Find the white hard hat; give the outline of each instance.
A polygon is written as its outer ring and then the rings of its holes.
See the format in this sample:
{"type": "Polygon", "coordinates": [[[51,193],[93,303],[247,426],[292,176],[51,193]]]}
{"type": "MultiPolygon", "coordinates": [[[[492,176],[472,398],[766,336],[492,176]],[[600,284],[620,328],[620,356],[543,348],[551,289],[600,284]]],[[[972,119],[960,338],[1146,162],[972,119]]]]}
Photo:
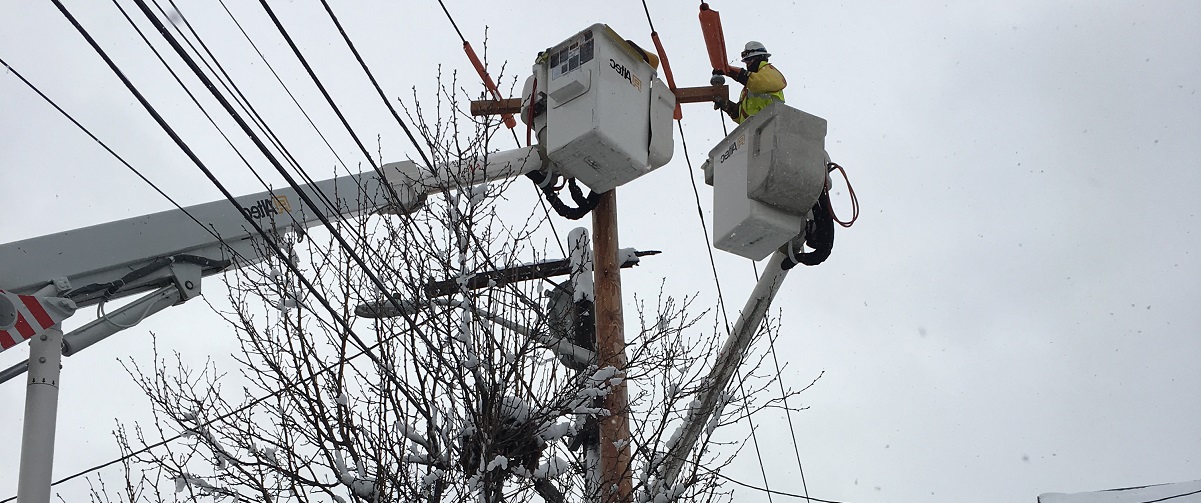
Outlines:
{"type": "Polygon", "coordinates": [[[744,49],[741,54],[741,58],[743,62],[747,62],[750,59],[756,57],[770,57],[771,55],[766,49],[762,43],[755,41],[748,41],[746,44],[744,49]]]}

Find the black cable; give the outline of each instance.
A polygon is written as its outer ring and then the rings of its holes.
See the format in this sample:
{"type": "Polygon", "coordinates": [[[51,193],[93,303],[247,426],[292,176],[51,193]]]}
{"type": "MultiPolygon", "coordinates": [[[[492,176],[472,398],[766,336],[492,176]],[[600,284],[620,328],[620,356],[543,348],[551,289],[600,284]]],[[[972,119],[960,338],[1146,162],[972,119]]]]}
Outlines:
{"type": "Polygon", "coordinates": [[[557,187],[547,179],[549,176],[538,171],[532,171],[525,174],[541,191],[546,199],[560,216],[573,220],[577,220],[585,216],[593,210],[599,202],[601,196],[590,190],[588,196],[584,196],[575,179],[569,179],[566,183],[573,200],[578,207],[568,207],[561,199],[557,187]]]}
{"type": "MultiPolygon", "coordinates": [[[[724,320],[727,335],[731,332],[731,328],[725,306],[724,299],[710,239],[695,179],[695,172],[691,162],[685,138],[681,120],[677,122],[685,157],[689,170],[689,178],[694,194],[696,207],[705,239],[706,247],[717,290],[719,310],[724,320]]],[[[753,419],[747,413],[747,418],[750,425],[751,435],[765,485],[768,485],[767,477],[758,441],[753,419]]],[[[740,369],[736,369],[736,376],[739,382],[739,389],[743,395],[744,408],[749,406],[746,402],[745,381],[740,369]]],[[[767,492],[768,498],[771,502],[771,492],[767,492]]]]}
{"type": "MultiPolygon", "coordinates": [[[[143,41],[182,89],[220,135],[243,163],[272,197],[275,197],[274,190],[262,177],[259,173],[216,121],[209,112],[200,102],[192,91],[166,60],[159,51],[150,41],[146,36],[143,31],[133,20],[119,3],[115,0],[112,0],[114,4],[143,41]]],[[[326,204],[327,210],[334,214],[339,213],[338,207],[328,200],[315,184],[310,187],[321,196],[326,204]]],[[[291,213],[287,213],[288,217],[292,220],[293,225],[300,227],[304,227],[291,213]]],[[[276,142],[276,146],[286,155],[292,157],[283,146],[282,143],[276,142]]],[[[176,11],[182,21],[187,24],[187,20],[177,8],[176,11]]],[[[261,125],[269,135],[273,134],[263,121],[261,125]]],[[[230,90],[229,86],[222,80],[222,85],[226,87],[227,92],[235,92],[230,90]]],[[[199,53],[191,43],[191,42],[185,39],[194,52],[199,53]]],[[[239,104],[245,111],[249,104],[248,99],[246,105],[239,104]]],[[[293,166],[299,169],[298,163],[292,158],[293,166]]],[[[210,72],[213,72],[212,66],[208,65],[207,61],[204,61],[205,65],[209,67],[210,72]]],[[[324,258],[329,258],[322,249],[320,252],[324,258]]],[[[230,80],[230,84],[233,85],[232,81],[226,73],[226,78],[230,80]]],[[[252,106],[249,113],[255,113],[252,106]]],[[[197,35],[198,40],[202,46],[204,45],[197,35]]],[[[216,61],[211,52],[208,54],[216,61]]],[[[305,175],[302,169],[301,171],[303,177],[305,175]]],[[[166,18],[166,12],[162,13],[166,18]]],[[[309,179],[310,184],[314,183],[309,179]]],[[[161,6],[159,9],[162,12],[161,6]]],[[[236,91],[236,85],[234,87],[236,91]]]]}
{"type": "MultiPolygon", "coordinates": [[[[566,257],[567,253],[563,245],[563,241],[560,237],[555,226],[554,222],[550,217],[549,211],[546,206],[546,201],[540,197],[539,202],[546,216],[556,243],[560,249],[561,253],[566,257]]],[[[437,0],[456,33],[465,46],[468,42],[459,29],[453,17],[442,0],[437,0]]],[[[522,146],[520,140],[517,136],[516,131],[510,130],[516,143],[519,148],[522,146]]],[[[556,212],[562,216],[563,214],[556,209],[556,212]]],[[[538,186],[536,191],[542,187],[538,186]]],[[[554,206],[553,202],[550,203],[554,206]]],[[[487,47],[485,46],[485,52],[487,47]]]]}
{"type": "MultiPolygon", "coordinates": [[[[287,31],[265,0],[261,0],[260,3],[307,73],[361,151],[391,197],[395,201],[400,201],[399,196],[384,174],[381,168],[372,157],[347,120],[338,106],[287,31]]],[[[413,135],[386,98],[373,75],[335,18],[335,23],[348,45],[374,85],[377,91],[420,155],[430,169],[434,169],[434,165],[426,155],[413,135]]],[[[347,245],[347,252],[358,261],[368,277],[377,282],[377,286],[382,291],[390,291],[374,278],[376,277],[347,245]]],[[[281,170],[281,174],[295,187],[294,181],[281,170]]],[[[342,241],[336,231],[330,226],[331,232],[342,241]]],[[[333,11],[327,11],[331,16],[333,11]]]]}
{"type": "Polygon", "coordinates": [[[217,131],[238,157],[250,170],[257,180],[270,191],[270,187],[237,146],[216,121],[172,67],[121,5],[117,1],[113,0],[114,5],[160,62],[189,98],[217,131]]]}
{"type": "Polygon", "coordinates": [[[190,219],[212,236],[232,251],[234,249],[228,246],[221,237],[194,216],[161,189],[93,133],[23,76],[16,69],[0,58],[0,62],[8,72],[13,74],[23,83],[70,121],[90,138],[171,203],[177,209],[181,211],[190,219]]]}
{"type": "Polygon", "coordinates": [[[345,163],[315,122],[298,100],[294,94],[281,77],[246,31],[242,25],[232,13],[225,4],[224,0],[218,0],[231,20],[239,30],[263,63],[299,110],[330,151],[347,172],[350,173],[349,169],[345,163]]]}
{"type": "MultiPolygon", "coordinates": [[[[319,302],[343,330],[344,334],[366,355],[377,368],[384,370],[383,376],[396,385],[398,391],[410,399],[414,399],[406,389],[398,376],[377,356],[370,351],[370,346],[353,329],[345,318],[341,317],[321,292],[308,280],[271,237],[248,214],[238,211],[289,270],[294,273],[305,287],[319,302]]],[[[237,202],[224,186],[139,91],[59,0],[52,0],[56,6],[100,56],[159,125],[236,208],[237,202]]],[[[170,34],[160,20],[155,17],[144,0],[135,0],[139,7],[156,28],[205,83],[228,112],[232,112],[228,102],[212,85],[178,43],[170,34]]],[[[341,245],[347,249],[347,253],[359,263],[365,273],[383,291],[387,291],[377,277],[368,270],[360,257],[354,253],[335,230],[331,229],[341,245]]],[[[231,113],[247,133],[251,134],[242,118],[231,113]]],[[[402,317],[415,329],[419,325],[407,314],[402,317]]],[[[398,301],[388,296],[389,301],[400,311],[404,312],[398,301]]],[[[261,140],[251,135],[256,144],[263,149],[261,140]]],[[[269,156],[270,160],[279,168],[278,161],[269,156]]],[[[302,191],[297,191],[303,198],[308,199],[302,191]]],[[[315,207],[310,200],[306,200],[310,207],[315,207]]],[[[328,225],[323,215],[318,215],[328,225]]]]}
{"type": "MultiPolygon", "coordinates": [[[[160,126],[209,179],[235,207],[241,208],[233,196],[182,139],[116,65],[107,54],[59,0],[51,0],[60,11],[84,38],[160,126]]],[[[289,258],[270,235],[265,232],[254,219],[239,209],[238,213],[250,224],[287,268],[294,273],[305,287],[341,326],[346,334],[364,351],[369,347],[354,331],[347,320],[343,318],[289,258]]],[[[162,24],[152,13],[144,0],[136,0],[139,7],[156,28],[186,60],[194,72],[198,69],[162,24]]],[[[366,353],[375,365],[381,368],[387,368],[375,355],[367,351],[366,353]]],[[[387,377],[396,382],[402,394],[405,390],[399,384],[399,378],[393,373],[386,373],[387,377]]],[[[210,82],[201,74],[210,90],[215,91],[210,82]]],[[[228,104],[218,92],[216,96],[228,108],[228,104]]],[[[235,117],[245,129],[245,122],[239,117],[235,117]]],[[[257,144],[261,146],[261,140],[253,137],[257,144]]],[[[413,324],[411,317],[405,316],[406,320],[413,324]]],[[[364,268],[367,275],[374,278],[372,274],[364,268]]],[[[311,201],[307,201],[311,207],[316,207],[311,201]]],[[[352,252],[347,252],[353,256],[358,257],[352,252]]]]}
{"type": "MultiPolygon", "coordinates": [[[[370,165],[382,182],[386,180],[382,170],[348,122],[344,115],[293,40],[268,4],[266,0],[260,0],[261,5],[287,43],[329,105],[341,122],[370,165]]],[[[382,183],[394,201],[399,201],[400,199],[394,188],[389,183],[382,183]]],[[[285,174],[285,177],[289,179],[289,183],[294,185],[291,177],[285,174]]],[[[272,158],[273,163],[279,168],[278,162],[272,158]]],[[[257,139],[255,144],[261,144],[257,139]]]]}
{"type": "MultiPolygon", "coordinates": [[[[254,135],[243,118],[236,113],[227,100],[212,84],[211,80],[201,71],[194,61],[183,49],[158,18],[154,16],[144,0],[134,0],[163,37],[209,90],[264,155],[288,182],[310,208],[317,207],[258,137],[254,135]]],[[[273,250],[338,323],[358,348],[368,348],[367,344],[339,314],[328,301],[288,258],[273,240],[267,235],[249,215],[242,213],[243,217],[251,224],[273,250]]],[[[326,216],[317,210],[316,215],[347,255],[356,263],[363,273],[379,291],[390,291],[354,250],[326,216]]],[[[229,193],[187,146],[157,114],[130,83],[130,88],[160,121],[160,126],[169,131],[193,161],[227,197],[233,204],[237,204],[229,193]]],[[[408,399],[418,402],[417,398],[410,394],[394,371],[386,371],[383,375],[408,399]]],[[[402,318],[415,330],[416,324],[411,314],[407,313],[400,301],[392,296],[386,296],[387,300],[402,314],[402,318]]],[[[377,368],[384,369],[390,368],[375,355],[368,351],[367,356],[377,368]]],[[[120,72],[113,64],[114,71],[120,72]]],[[[97,45],[93,47],[102,52],[97,45]]],[[[57,5],[60,0],[54,0],[57,5]]]]}
{"type": "MultiPolygon", "coordinates": [[[[774,490],[767,488],[760,487],[744,482],[735,479],[708,468],[702,465],[693,463],[699,468],[715,476],[733,483],[737,485],[765,493],[769,495],[776,495],[800,499],[821,503],[847,503],[841,501],[824,499],[808,496],[774,490]]],[[[1152,502],[1143,502],[1146,503],[1154,503],[1152,502]]]]}
{"type": "Polygon", "coordinates": [[[1179,494],[1141,502],[1139,503],[1156,503],[1173,499],[1191,495],[1201,493],[1201,489],[1185,493],[1179,494]]]}
{"type": "MultiPolygon", "coordinates": [[[[135,0],[144,14],[211,93],[264,155],[310,208],[319,208],[299,185],[260,139],[254,133],[246,122],[232,107],[227,98],[216,89],[211,80],[200,69],[196,63],[149,8],[144,0],[135,0]]],[[[197,165],[234,205],[238,205],[234,198],[204,164],[161,118],[153,108],[121,73],[122,80],[128,83],[127,87],[136,94],[160,124],[197,165]]],[[[343,249],[356,263],[380,291],[390,291],[379,279],[322,212],[315,210],[314,215],[319,219],[343,249]]],[[[244,214],[246,219],[288,265],[293,268],[287,254],[280,251],[274,240],[268,239],[255,220],[244,214]]],[[[402,306],[392,300],[398,310],[403,311],[402,306]]],[[[115,65],[110,65],[115,72],[121,72],[115,65]]],[[[330,313],[336,315],[336,311],[331,308],[330,313]]],[[[103,51],[96,46],[97,51],[103,51]]]]}
{"type": "MultiPolygon", "coordinates": [[[[168,0],[171,6],[204,53],[197,49],[179,27],[177,23],[172,23],[180,37],[199,58],[211,74],[215,75],[227,93],[233,96],[234,100],[245,114],[249,117],[272,144],[284,157],[296,172],[308,183],[324,204],[327,211],[337,213],[338,206],[316,185],[315,181],[301,165],[294,155],[289,151],[235,82],[193,27],[188,19],[178,7],[173,0],[168,0]]],[[[157,0],[155,0],[155,6],[164,17],[168,16],[157,0]]],[[[335,158],[349,171],[340,157],[334,152],[335,158]]],[[[274,195],[272,188],[264,182],[264,187],[274,195]]],[[[257,175],[257,171],[247,162],[247,167],[257,175]]],[[[325,137],[318,131],[319,136],[325,137]]],[[[302,107],[301,112],[305,113],[302,107]]]]}
{"type": "MultiPolygon", "coordinates": [[[[316,193],[323,203],[328,214],[341,214],[341,209],[321,189],[286,147],[233,81],[232,77],[226,71],[195,30],[192,29],[188,20],[175,4],[173,0],[169,0],[177,15],[193,35],[220,72],[216,71],[176,25],[176,30],[211,73],[217,76],[219,81],[229,94],[234,95],[235,100],[242,109],[268,137],[289,163],[309,185],[309,189],[316,193]]],[[[271,196],[276,197],[273,187],[265,181],[259,173],[211,116],[208,111],[199,101],[167,62],[120,5],[114,0],[114,3],[168,71],[180,86],[226,141],[231,148],[271,196]]],[[[306,227],[290,213],[286,213],[296,228],[306,227]]],[[[349,175],[353,175],[335,151],[335,156],[349,175]]],[[[310,123],[324,141],[325,137],[310,119],[310,123]]],[[[308,116],[307,111],[293,99],[303,115],[308,116]]],[[[156,0],[155,5],[164,17],[168,17],[156,0]]],[[[329,260],[326,250],[318,250],[322,257],[329,260]]],[[[327,140],[326,145],[333,151],[327,140]]]]}
{"type": "MultiPolygon", "coordinates": [[[[403,332],[396,332],[390,336],[355,354],[326,365],[310,375],[298,381],[266,395],[250,401],[242,406],[204,422],[197,424],[197,428],[206,427],[246,411],[271,398],[276,397],[288,390],[304,385],[320,376],[340,367],[343,363],[354,360],[385,343],[407,334],[403,332]]],[[[164,439],[112,460],[75,473],[57,480],[51,483],[52,487],[130,459],[184,437],[192,433],[186,431],[164,439]]],[[[0,501],[0,503],[6,503],[16,500],[16,495],[0,501]]],[[[426,322],[422,321],[418,326],[426,322]]]]}
{"type": "Polygon", "coordinates": [[[351,51],[389,111],[405,133],[414,147],[426,165],[433,169],[434,165],[422,149],[419,143],[386,96],[377,80],[365,62],[340,23],[326,0],[320,0],[323,6],[351,51]]]}
{"type": "Polygon", "coordinates": [[[652,34],[656,32],[653,23],[646,0],[642,0],[642,5],[647,18],[648,24],[651,28],[652,34]]]}
{"type": "Polygon", "coordinates": [[[467,43],[467,41],[458,27],[453,18],[449,12],[443,0],[437,0],[446,15],[452,26],[455,31],[463,43],[467,43]]]}

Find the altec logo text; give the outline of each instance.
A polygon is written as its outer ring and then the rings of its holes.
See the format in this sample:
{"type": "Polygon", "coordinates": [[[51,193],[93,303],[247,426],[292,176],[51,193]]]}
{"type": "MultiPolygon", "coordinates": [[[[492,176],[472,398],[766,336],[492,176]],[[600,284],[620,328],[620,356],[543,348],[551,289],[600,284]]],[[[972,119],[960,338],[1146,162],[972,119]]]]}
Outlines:
{"type": "Polygon", "coordinates": [[[274,196],[276,197],[262,199],[258,201],[253,205],[248,207],[241,207],[242,211],[249,216],[255,219],[260,219],[282,213],[290,213],[291,209],[290,204],[286,196],[274,196]]]}
{"type": "Polygon", "coordinates": [[[720,157],[719,163],[723,163],[729,158],[741,147],[745,145],[745,134],[736,139],[736,141],[732,143],[720,157]]]}
{"type": "Polygon", "coordinates": [[[630,82],[632,86],[641,91],[641,79],[632,73],[627,67],[611,58],[610,63],[611,68],[615,70],[620,76],[630,82]]]}

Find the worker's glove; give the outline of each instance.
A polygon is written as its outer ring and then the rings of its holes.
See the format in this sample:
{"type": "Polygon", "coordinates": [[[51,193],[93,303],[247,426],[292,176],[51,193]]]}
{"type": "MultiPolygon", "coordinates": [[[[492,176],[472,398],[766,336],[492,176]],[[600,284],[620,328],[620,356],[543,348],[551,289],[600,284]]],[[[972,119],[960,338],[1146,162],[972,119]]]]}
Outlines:
{"type": "Polygon", "coordinates": [[[718,97],[713,99],[713,104],[714,110],[722,110],[727,106],[728,100],[722,97],[718,97]]]}
{"type": "Polygon", "coordinates": [[[740,68],[732,69],[727,75],[736,81],[745,86],[747,84],[749,77],[749,72],[745,69],[740,68]]]}

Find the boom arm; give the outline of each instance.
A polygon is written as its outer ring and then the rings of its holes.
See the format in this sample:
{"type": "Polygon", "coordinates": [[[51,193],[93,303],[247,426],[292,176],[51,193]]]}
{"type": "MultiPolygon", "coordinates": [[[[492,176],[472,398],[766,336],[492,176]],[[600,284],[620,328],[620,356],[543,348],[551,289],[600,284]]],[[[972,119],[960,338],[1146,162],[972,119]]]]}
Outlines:
{"type": "MultiPolygon", "coordinates": [[[[0,276],[0,290],[31,296],[51,283],[58,295],[74,302],[79,307],[149,291],[158,298],[127,319],[133,324],[92,323],[76,331],[96,331],[87,337],[86,345],[73,342],[81,338],[75,332],[66,335],[68,356],[116,331],[140,322],[145,316],[198,295],[201,277],[260,262],[268,252],[255,240],[261,236],[246,221],[253,218],[264,231],[279,235],[291,229],[299,232],[319,222],[319,214],[336,221],[368,213],[405,213],[419,208],[427,196],[463,186],[518,176],[543,166],[535,149],[527,147],[427,168],[406,160],[383,166],[384,180],[373,173],[343,176],[298,187],[321,207],[308,207],[294,188],[266,191],[237,198],[237,208],[223,200],[116,221],[0,245],[0,262],[6,269],[0,276]]],[[[126,316],[127,310],[111,314],[126,316]]]]}

